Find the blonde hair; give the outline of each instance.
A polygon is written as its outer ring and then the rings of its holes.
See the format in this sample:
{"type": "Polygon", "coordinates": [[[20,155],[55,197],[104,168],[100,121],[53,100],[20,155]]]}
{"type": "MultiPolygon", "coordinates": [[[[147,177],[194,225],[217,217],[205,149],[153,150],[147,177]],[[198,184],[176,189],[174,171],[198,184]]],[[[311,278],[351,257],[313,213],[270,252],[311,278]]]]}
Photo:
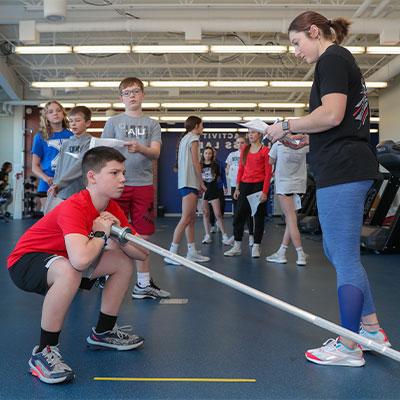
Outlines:
{"type": "Polygon", "coordinates": [[[63,118],[62,125],[63,129],[68,129],[69,127],[69,123],[67,118],[67,114],[65,110],[61,104],[57,101],[56,100],[52,100],[52,101],[47,102],[41,111],[40,118],[40,133],[43,139],[47,141],[49,138],[53,133],[51,126],[51,125],[48,120],[46,114],[47,116],[48,109],[51,104],[55,104],[59,106],[63,113],[63,118]]]}

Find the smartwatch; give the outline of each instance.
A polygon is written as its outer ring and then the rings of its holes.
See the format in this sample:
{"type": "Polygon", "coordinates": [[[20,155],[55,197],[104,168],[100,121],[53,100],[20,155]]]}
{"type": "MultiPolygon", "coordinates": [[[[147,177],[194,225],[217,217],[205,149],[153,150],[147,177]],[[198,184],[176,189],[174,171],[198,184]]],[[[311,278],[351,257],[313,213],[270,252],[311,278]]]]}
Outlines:
{"type": "Polygon", "coordinates": [[[104,241],[104,245],[106,245],[108,238],[105,232],[103,231],[96,231],[91,234],[92,239],[93,238],[95,237],[98,238],[102,238],[104,241]]]}
{"type": "Polygon", "coordinates": [[[287,120],[283,120],[282,123],[282,129],[284,132],[285,136],[291,133],[292,133],[289,126],[289,121],[287,120]]]}

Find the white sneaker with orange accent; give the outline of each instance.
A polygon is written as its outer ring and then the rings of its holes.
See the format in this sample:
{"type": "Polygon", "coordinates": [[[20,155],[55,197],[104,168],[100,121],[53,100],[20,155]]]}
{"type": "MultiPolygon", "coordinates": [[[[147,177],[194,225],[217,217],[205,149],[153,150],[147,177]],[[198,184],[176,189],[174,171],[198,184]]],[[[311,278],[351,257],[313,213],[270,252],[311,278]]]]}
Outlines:
{"type": "MultiPolygon", "coordinates": [[[[359,334],[364,337],[368,339],[372,340],[382,345],[389,347],[391,347],[391,345],[385,332],[382,328],[375,332],[370,332],[365,329],[361,323],[359,334]]],[[[371,349],[367,347],[360,345],[360,348],[364,351],[371,351],[371,349]]]]}
{"type": "Polygon", "coordinates": [[[329,339],[325,342],[324,342],[322,347],[309,350],[304,354],[308,361],[322,365],[341,366],[360,367],[364,365],[365,363],[362,350],[358,346],[353,349],[350,348],[341,343],[339,337],[335,339],[329,339]]]}

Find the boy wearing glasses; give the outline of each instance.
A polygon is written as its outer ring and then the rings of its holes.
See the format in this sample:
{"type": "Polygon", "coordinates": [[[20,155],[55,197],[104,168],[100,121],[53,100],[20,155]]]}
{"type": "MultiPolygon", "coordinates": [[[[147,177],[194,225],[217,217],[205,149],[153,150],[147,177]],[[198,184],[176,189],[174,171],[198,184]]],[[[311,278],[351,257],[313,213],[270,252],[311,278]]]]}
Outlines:
{"type": "MultiPolygon", "coordinates": [[[[111,118],[106,122],[101,138],[114,138],[126,141],[126,147],[122,152],[126,158],[125,164],[126,168],[126,180],[124,190],[118,202],[129,220],[130,218],[135,229],[146,241],[155,232],[154,212],[153,161],[159,158],[161,146],[161,127],[155,120],[143,115],[142,104],[144,97],[144,86],[142,81],[135,77],[129,77],[122,80],[119,86],[120,100],[125,104],[125,112],[111,118]]],[[[133,287],[132,297],[136,299],[152,298],[156,299],[169,297],[170,293],[156,286],[150,276],[150,270],[149,257],[144,261],[137,261],[137,284],[133,287]]]]}

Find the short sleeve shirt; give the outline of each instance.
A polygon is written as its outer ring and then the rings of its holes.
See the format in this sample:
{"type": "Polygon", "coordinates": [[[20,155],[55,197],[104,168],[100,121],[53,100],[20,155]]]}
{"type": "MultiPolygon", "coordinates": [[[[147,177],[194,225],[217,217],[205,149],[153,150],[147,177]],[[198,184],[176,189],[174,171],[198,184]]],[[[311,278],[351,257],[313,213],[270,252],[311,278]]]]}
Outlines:
{"type": "Polygon", "coordinates": [[[310,112],[322,105],[322,97],[332,93],[341,93],[347,96],[346,108],[344,118],[339,125],[324,132],[310,134],[310,149],[309,162],[318,188],[350,182],[364,180],[374,179],[378,177],[378,162],[370,144],[369,105],[366,86],[362,74],[351,53],[343,47],[336,45],[331,45],[320,57],[316,64],[313,83],[310,96],[310,112]]]}
{"type": "Polygon", "coordinates": [[[238,151],[231,152],[228,156],[226,160],[226,164],[229,165],[229,169],[228,174],[230,185],[232,187],[236,187],[237,176],[239,168],[240,156],[240,150],[236,150],[238,151]]]}
{"type": "MultiPolygon", "coordinates": [[[[124,113],[110,118],[106,123],[102,134],[102,138],[115,138],[120,140],[129,141],[136,140],[149,148],[152,142],[162,142],[161,137],[161,128],[158,122],[146,116],[136,117],[132,117],[124,113]]],[[[125,164],[126,172],[126,180],[125,185],[130,186],[147,186],[153,184],[153,170],[152,166],[153,161],[141,153],[130,153],[127,148],[119,149],[126,158],[125,164]]]]}
{"type": "MultiPolygon", "coordinates": [[[[182,138],[179,145],[178,156],[178,188],[188,187],[192,188],[199,189],[200,185],[199,179],[196,172],[193,162],[192,157],[191,147],[194,142],[199,142],[199,137],[196,133],[189,132],[182,138]]],[[[200,146],[198,146],[198,158],[200,161],[200,146]]]]}

